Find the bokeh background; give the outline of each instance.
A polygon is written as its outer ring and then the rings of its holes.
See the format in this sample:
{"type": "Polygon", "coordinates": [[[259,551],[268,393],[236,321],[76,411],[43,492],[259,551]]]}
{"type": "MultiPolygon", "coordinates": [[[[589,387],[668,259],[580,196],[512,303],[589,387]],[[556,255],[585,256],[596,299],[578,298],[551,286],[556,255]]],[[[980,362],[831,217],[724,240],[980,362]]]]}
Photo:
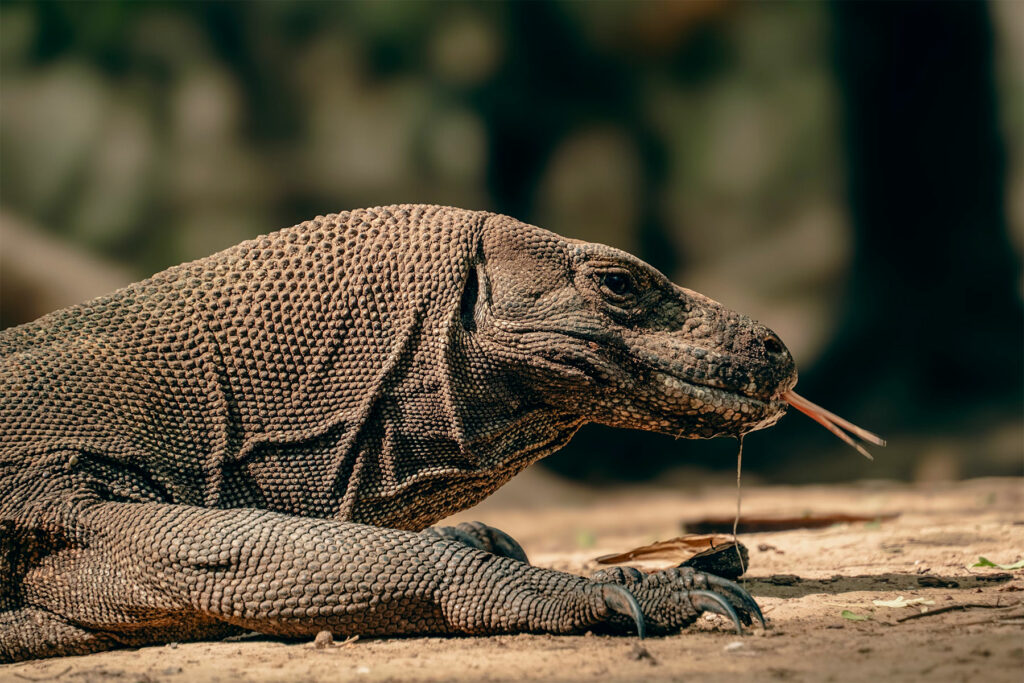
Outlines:
{"type": "MultiPolygon", "coordinates": [[[[870,464],[808,420],[794,415],[746,440],[744,471],[764,480],[793,482],[886,477],[926,480],[1024,472],[1024,319],[1021,257],[1024,240],[1024,2],[867,3],[619,2],[428,3],[424,2],[278,3],[5,2],[0,7],[0,326],[15,325],[253,236],[321,214],[379,204],[424,202],[503,212],[573,237],[612,244],[640,255],[679,282],[754,316],[780,333],[801,366],[801,393],[891,440],[870,464]]],[[[735,441],[693,442],[591,426],[544,464],[563,475],[597,481],[685,482],[727,476],[735,465],[735,441]]]]}

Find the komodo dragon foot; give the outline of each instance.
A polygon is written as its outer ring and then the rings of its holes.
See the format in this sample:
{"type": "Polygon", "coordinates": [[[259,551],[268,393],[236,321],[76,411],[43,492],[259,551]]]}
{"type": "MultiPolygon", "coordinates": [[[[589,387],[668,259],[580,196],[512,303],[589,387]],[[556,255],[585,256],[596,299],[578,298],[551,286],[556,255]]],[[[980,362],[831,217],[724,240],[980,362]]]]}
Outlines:
{"type": "Polygon", "coordinates": [[[632,567],[614,567],[600,570],[591,576],[593,581],[624,586],[636,599],[642,612],[642,619],[635,619],[641,638],[646,630],[653,634],[662,634],[676,631],[692,623],[704,612],[716,613],[731,620],[737,632],[742,634],[742,625],[752,625],[755,618],[763,629],[767,625],[760,608],[746,590],[732,581],[686,567],[670,569],[647,575],[632,567]]]}
{"type": "MultiPolygon", "coordinates": [[[[751,625],[755,618],[765,628],[763,613],[751,596],[738,584],[714,575],[696,571],[688,567],[668,570],[647,575],[632,567],[614,567],[597,571],[591,579],[599,583],[617,584],[626,588],[629,595],[618,592],[607,593],[604,598],[612,609],[622,617],[632,617],[641,638],[648,632],[659,634],[678,630],[690,624],[703,612],[716,613],[731,620],[737,632],[741,634],[743,625],[751,625]]],[[[421,532],[427,537],[458,541],[470,547],[530,564],[521,545],[505,532],[478,521],[461,523],[453,527],[434,527],[421,532]]],[[[602,630],[618,630],[630,626],[625,618],[613,617],[612,624],[602,630]]]]}

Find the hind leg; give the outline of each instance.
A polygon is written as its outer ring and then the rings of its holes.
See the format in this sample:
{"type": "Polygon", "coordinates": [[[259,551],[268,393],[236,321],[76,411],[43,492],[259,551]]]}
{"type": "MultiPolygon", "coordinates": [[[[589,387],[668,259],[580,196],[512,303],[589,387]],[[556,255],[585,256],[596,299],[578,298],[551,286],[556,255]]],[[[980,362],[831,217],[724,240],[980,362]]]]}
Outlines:
{"type": "Polygon", "coordinates": [[[245,630],[220,622],[213,622],[201,627],[195,624],[174,624],[160,630],[137,634],[130,629],[126,631],[103,630],[75,624],[68,620],[43,609],[29,606],[9,611],[0,612],[0,663],[58,656],[82,655],[116,648],[143,645],[153,642],[154,637],[162,642],[171,642],[176,640],[219,639],[245,630]]]}
{"type": "Polygon", "coordinates": [[[84,654],[119,647],[120,641],[111,634],[93,631],[79,627],[60,617],[35,607],[23,607],[13,610],[0,612],[0,662],[9,662],[35,658],[84,654]]]}

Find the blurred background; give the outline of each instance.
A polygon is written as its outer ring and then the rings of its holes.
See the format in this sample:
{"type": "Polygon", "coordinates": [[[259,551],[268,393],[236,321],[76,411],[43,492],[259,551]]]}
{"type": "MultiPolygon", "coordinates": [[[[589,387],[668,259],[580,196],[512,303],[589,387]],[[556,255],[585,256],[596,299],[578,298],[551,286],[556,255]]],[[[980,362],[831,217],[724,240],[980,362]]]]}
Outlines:
{"type": "MultiPolygon", "coordinates": [[[[428,3],[424,2],[262,3],[5,2],[0,7],[0,326],[16,325],[246,239],[325,213],[380,204],[422,202],[500,211],[568,236],[611,244],[637,254],[680,282],[775,328],[801,367],[801,394],[890,439],[870,464],[803,416],[787,416],[778,427],[747,437],[743,465],[753,479],[791,482],[892,477],[924,481],[1024,472],[1024,318],[1021,256],[1024,245],[1024,2],[869,3],[619,2],[428,3]]],[[[655,480],[666,485],[733,477],[736,441],[692,442],[589,426],[544,465],[567,477],[603,482],[655,480]]]]}

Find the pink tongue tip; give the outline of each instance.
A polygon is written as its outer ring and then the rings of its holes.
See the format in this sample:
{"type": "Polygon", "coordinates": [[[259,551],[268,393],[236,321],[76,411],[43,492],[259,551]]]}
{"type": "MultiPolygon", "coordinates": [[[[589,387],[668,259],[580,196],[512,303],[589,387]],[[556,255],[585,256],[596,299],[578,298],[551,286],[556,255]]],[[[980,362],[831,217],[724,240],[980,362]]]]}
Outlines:
{"type": "Polygon", "coordinates": [[[782,394],[781,398],[795,408],[823,426],[843,441],[854,448],[866,458],[873,461],[873,456],[841,429],[847,430],[861,439],[875,445],[886,446],[886,441],[877,435],[862,428],[828,411],[790,390],[782,394]]]}

